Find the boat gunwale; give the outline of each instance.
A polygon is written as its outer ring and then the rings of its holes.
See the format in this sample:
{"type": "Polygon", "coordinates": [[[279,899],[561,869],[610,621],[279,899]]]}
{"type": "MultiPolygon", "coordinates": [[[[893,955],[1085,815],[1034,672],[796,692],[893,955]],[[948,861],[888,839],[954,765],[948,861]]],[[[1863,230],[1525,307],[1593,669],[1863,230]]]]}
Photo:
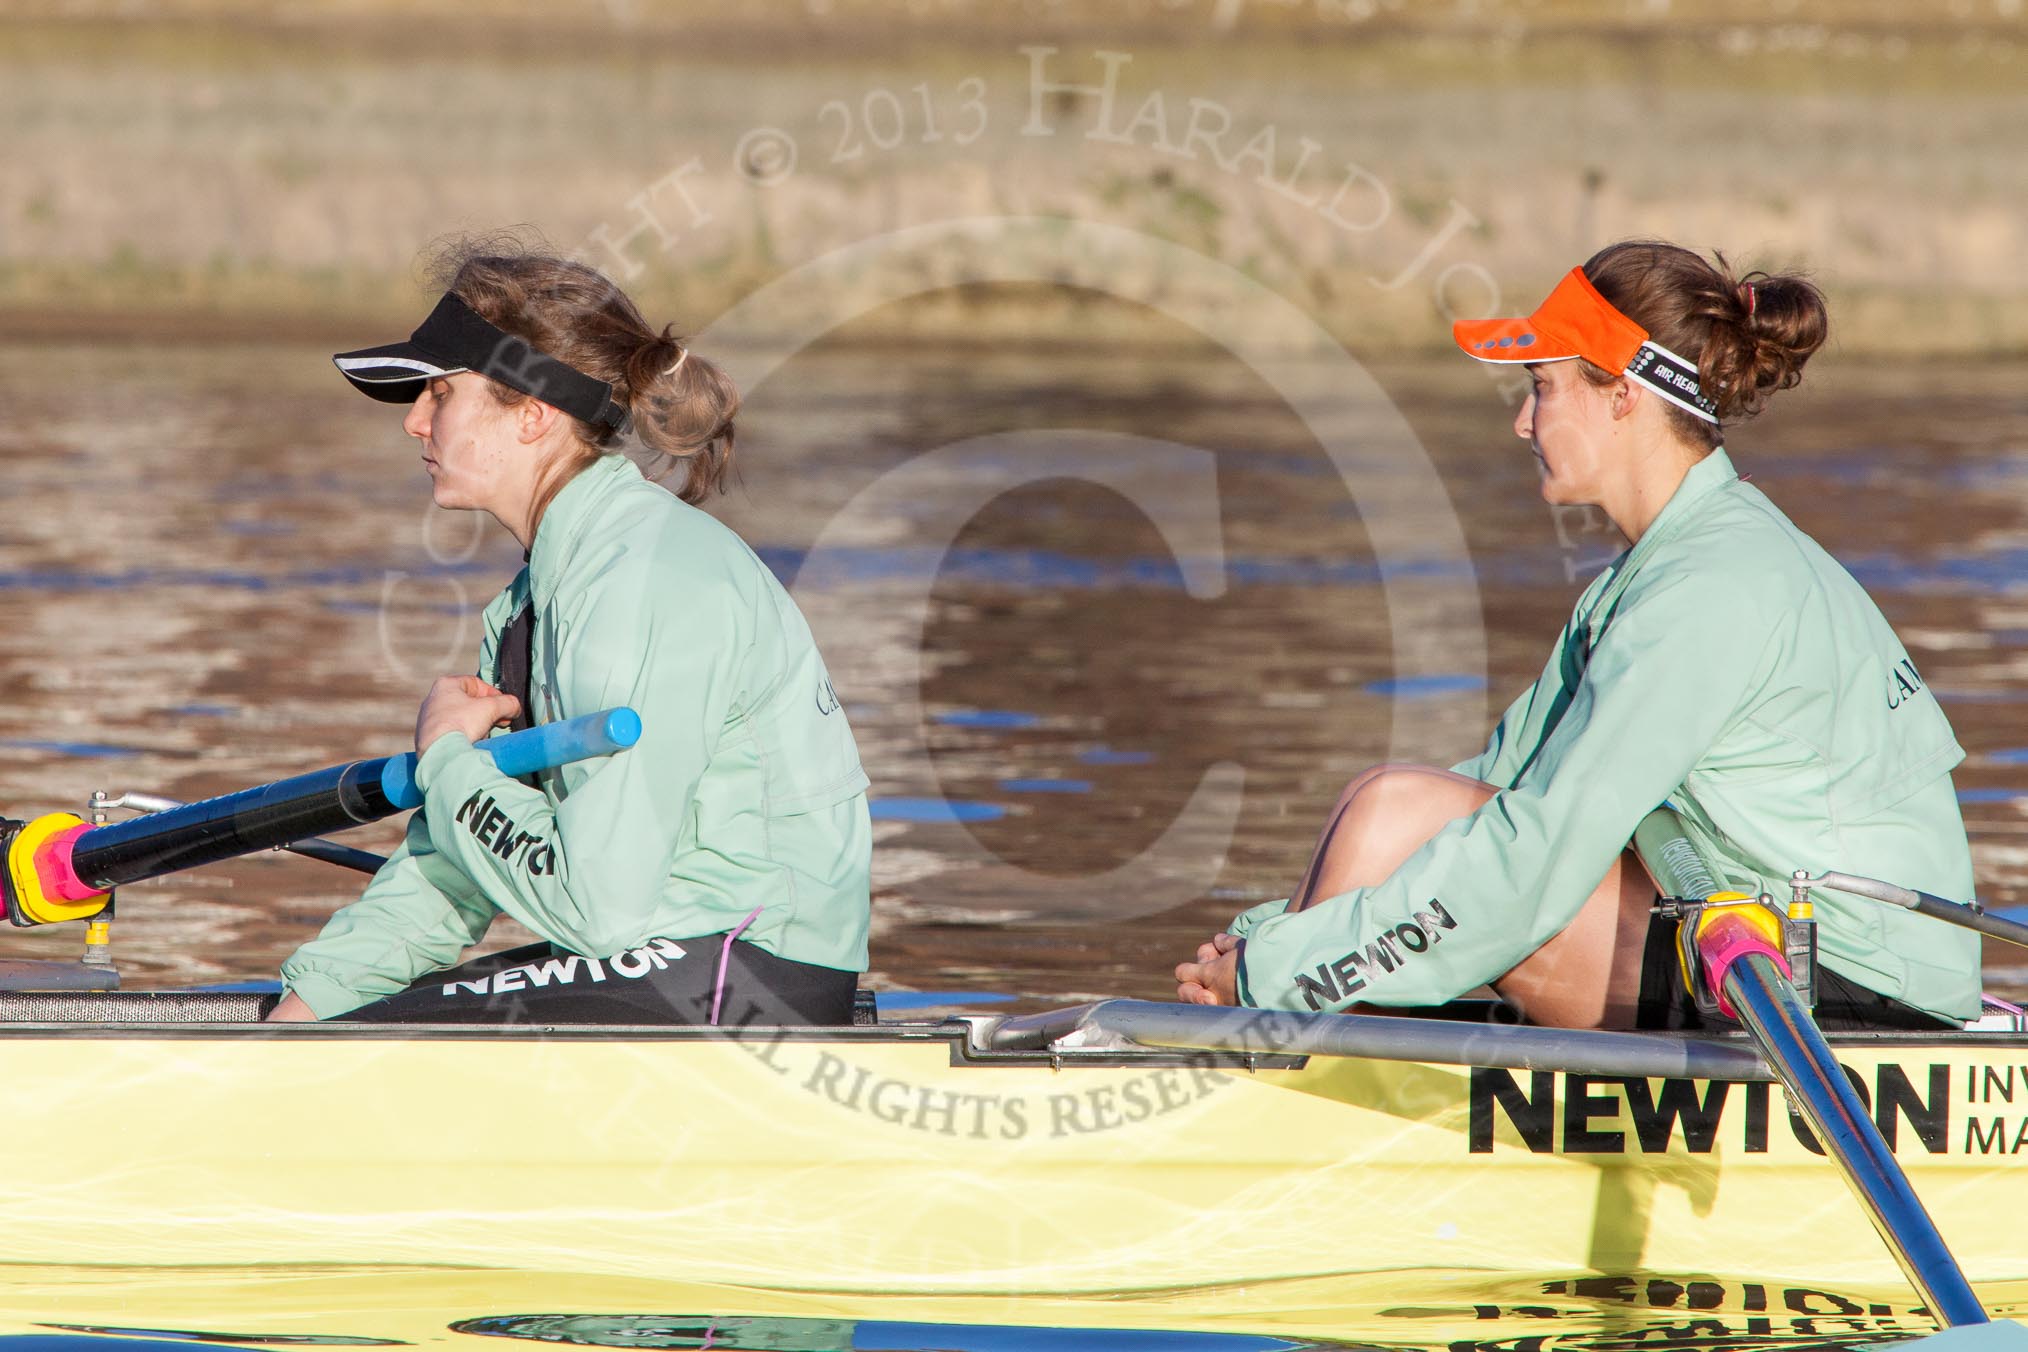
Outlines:
{"type": "Polygon", "coordinates": [[[1248,1071],[1303,1069],[1309,1058],[1299,1055],[1160,1047],[1087,1050],[994,1050],[979,1046],[969,1019],[955,1018],[933,1023],[885,1023],[868,1026],[748,1026],[740,1029],[658,1025],[454,1025],[419,1023],[342,1024],[293,1023],[273,1024],[239,1021],[158,1022],[0,1021],[0,1040],[255,1041],[286,1038],[321,1042],[535,1044],[561,1042],[624,1045],[666,1043],[682,1046],[722,1042],[749,1048],[791,1043],[874,1046],[941,1044],[947,1049],[949,1068],[1158,1068],[1186,1067],[1248,1071]]]}
{"type": "MultiPolygon", "coordinates": [[[[1772,1073],[1741,1033],[1675,1032],[1613,1033],[1425,1017],[1319,1014],[1203,1007],[1121,999],[1087,1003],[1031,1015],[949,1015],[940,1019],[851,1025],[726,1027],[610,1024],[270,1023],[246,1019],[0,1020],[0,1039],[234,1040],[287,1038],[338,1042],[692,1044],[720,1041],[742,1046],[802,1043],[867,1046],[942,1043],[953,1067],[1155,1067],[1181,1065],[1250,1071],[1302,1069],[1313,1059],[1556,1071],[1607,1078],[1672,1078],[1740,1082],[1772,1079],[1772,1073]]],[[[2002,1029],[1952,1031],[1862,1030],[1830,1034],[1835,1049],[1852,1050],[2028,1049],[2028,1032],[2002,1029]]]]}
{"type": "MultiPolygon", "coordinates": [[[[1392,1015],[1307,1013],[1110,999],[1041,1014],[980,1021],[986,1045],[1013,1051],[1037,1043],[1058,1052],[1081,1043],[1113,1050],[1147,1047],[1465,1066],[1477,1068],[1556,1071],[1607,1078],[1644,1078],[1739,1082],[1774,1081],[1776,1074],[1743,1032],[1628,1032],[1564,1029],[1392,1015]]],[[[1973,1047],[1996,1050],[2028,1046],[2028,1032],[2017,1030],[1938,1030],[1934,1033],[1903,1030],[1857,1030],[1828,1035],[1834,1049],[1973,1047]]]]}

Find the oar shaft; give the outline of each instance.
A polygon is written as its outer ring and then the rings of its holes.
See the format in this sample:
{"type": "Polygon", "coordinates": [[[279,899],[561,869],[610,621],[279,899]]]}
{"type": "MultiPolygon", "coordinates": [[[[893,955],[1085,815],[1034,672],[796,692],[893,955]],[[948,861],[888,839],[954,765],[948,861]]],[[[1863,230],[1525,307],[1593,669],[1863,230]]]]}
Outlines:
{"type": "MultiPolygon", "coordinates": [[[[424,795],[415,780],[416,755],[407,753],[327,769],[113,824],[73,831],[51,845],[66,852],[67,870],[53,869],[53,891],[63,900],[77,902],[114,887],[273,848],[369,822],[420,805],[424,795]]],[[[639,739],[642,722],[633,710],[622,707],[488,739],[478,745],[505,774],[521,776],[625,749],[639,739]]]]}
{"type": "Polygon", "coordinates": [[[1780,1079],[1791,1102],[1800,1110],[1830,1157],[1836,1161],[1869,1219],[1935,1317],[1945,1326],[1987,1323],[1989,1317],[1807,1010],[1770,954],[1752,953],[1734,959],[1725,969],[1723,991],[1780,1079]]]}
{"type": "Polygon", "coordinates": [[[78,879],[97,891],[209,864],[377,820],[398,810],[382,788],[387,759],[383,758],[336,767],[92,829],[79,836],[70,863],[78,879]]]}
{"type": "MultiPolygon", "coordinates": [[[[1739,1019],[1853,1191],[1874,1227],[1934,1316],[1944,1326],[1988,1324],[1988,1316],[1791,981],[1782,952],[1783,928],[1753,902],[1740,905],[1708,906],[1684,924],[1695,924],[1694,941],[1702,967],[1698,980],[1716,985],[1721,1014],[1739,1019]]],[[[1664,895],[1717,901],[1724,896],[1717,876],[1668,806],[1650,812],[1635,830],[1636,848],[1664,895]]],[[[1976,914],[1938,899],[1870,880],[1828,874],[1814,881],[1934,915],[1928,904],[1976,914]]]]}

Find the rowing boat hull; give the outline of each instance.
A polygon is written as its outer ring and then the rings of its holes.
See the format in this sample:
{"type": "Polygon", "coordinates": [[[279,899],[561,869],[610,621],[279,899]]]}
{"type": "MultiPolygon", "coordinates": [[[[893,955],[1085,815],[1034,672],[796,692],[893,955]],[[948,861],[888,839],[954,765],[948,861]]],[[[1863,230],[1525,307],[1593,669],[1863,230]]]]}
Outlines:
{"type": "MultiPolygon", "coordinates": [[[[1218,1290],[1377,1274],[1694,1274],[1715,1281],[1901,1290],[1900,1275],[1830,1165],[1791,1123],[1778,1086],[1635,1080],[1368,1060],[1135,1052],[987,1055],[954,1023],[731,1037],[695,1029],[577,1036],[417,1034],[315,1027],[271,1037],[250,1029],[6,1029],[4,1096],[15,1161],[0,1179],[0,1226],[13,1261],[69,1266],[443,1266],[686,1281],[766,1292],[1076,1297],[1218,1290]]],[[[1901,1162],[1975,1283],[2028,1282],[2028,1174],[2012,1156],[2028,1146],[2028,1037],[1841,1041],[1839,1055],[1868,1094],[1901,1162]]]]}

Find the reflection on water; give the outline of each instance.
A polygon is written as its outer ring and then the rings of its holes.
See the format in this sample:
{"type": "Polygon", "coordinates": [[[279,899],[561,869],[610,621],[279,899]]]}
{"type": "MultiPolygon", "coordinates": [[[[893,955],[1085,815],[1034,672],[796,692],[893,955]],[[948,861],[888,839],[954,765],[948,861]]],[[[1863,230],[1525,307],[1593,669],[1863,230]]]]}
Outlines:
{"type": "MultiPolygon", "coordinates": [[[[1543,507],[1500,400],[1479,371],[1441,357],[1376,373],[1393,409],[1339,408],[1337,460],[1260,380],[1216,352],[868,352],[839,340],[803,353],[749,396],[743,486],[716,507],[795,588],[820,636],[876,786],[876,985],[1066,999],[1104,993],[1166,996],[1168,967],[1244,904],[1287,893],[1325,808],[1351,773],[1386,755],[1446,762],[1474,751],[1491,714],[1534,674],[1575,593],[1614,545],[1596,520],[1543,507]],[[1361,437],[1403,414],[1421,447],[1361,437]],[[1461,525],[1469,559],[1440,546],[1461,525]]],[[[395,415],[347,391],[318,348],[267,345],[182,348],[9,347],[0,361],[7,512],[0,552],[8,697],[0,718],[0,808],[15,816],[79,806],[94,787],[195,797],[405,745],[419,692],[438,671],[470,669],[481,607],[520,561],[505,533],[470,516],[437,512],[395,415]]],[[[1830,361],[1809,388],[1734,439],[1739,465],[1866,581],[1904,637],[1971,754],[1956,776],[1990,904],[2028,903],[2028,397],[2014,368],[1840,370],[1830,361]]],[[[133,887],[122,895],[115,947],[133,986],[262,977],[357,889],[353,874],[277,855],[133,887]]],[[[6,935],[8,956],[68,956],[80,938],[68,928],[6,935]]],[[[1989,977],[2005,990],[2028,986],[2028,959],[1991,950],[1989,977]]],[[[1328,396],[1327,371],[1277,375],[1328,396]]],[[[395,827],[359,830],[356,844],[387,847],[395,827]]]]}
{"type": "MultiPolygon", "coordinates": [[[[152,1352],[194,1342],[274,1348],[439,1343],[445,1336],[658,1352],[713,1348],[785,1352],[1331,1352],[1349,1348],[1480,1352],[1633,1352],[1661,1346],[1681,1352],[1829,1352],[1907,1342],[1935,1328],[1907,1289],[1840,1289],[1787,1281],[1660,1273],[1499,1274],[1425,1271],[1301,1278],[1210,1292],[1208,1304],[1182,1291],[1149,1291],[1102,1299],[770,1292],[597,1276],[369,1269],[258,1273],[181,1268],[121,1270],[122,1324],[37,1323],[13,1338],[51,1352],[152,1352]]],[[[97,1308],[109,1299],[108,1278],[89,1269],[40,1268],[38,1293],[59,1292],[70,1307],[97,1308]]],[[[1985,1284],[1988,1307],[1997,1319],[2020,1318],[2020,1282],[1985,1284]]]]}
{"type": "Polygon", "coordinates": [[[461,1320],[449,1326],[455,1333],[582,1346],[681,1352],[691,1349],[750,1349],[756,1352],[1328,1352],[1365,1346],[1338,1340],[1207,1332],[916,1323],[900,1321],[689,1315],[521,1315],[461,1320]]]}

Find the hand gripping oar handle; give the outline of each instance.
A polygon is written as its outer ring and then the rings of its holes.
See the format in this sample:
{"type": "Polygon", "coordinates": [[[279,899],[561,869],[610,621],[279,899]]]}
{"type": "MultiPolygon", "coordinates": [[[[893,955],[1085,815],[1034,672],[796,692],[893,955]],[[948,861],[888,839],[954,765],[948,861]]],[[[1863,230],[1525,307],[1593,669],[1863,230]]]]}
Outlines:
{"type": "MultiPolygon", "coordinates": [[[[641,732],[641,717],[632,709],[625,706],[487,739],[475,745],[489,754],[503,774],[518,778],[575,761],[612,754],[636,744],[641,732]]],[[[387,758],[381,777],[381,790],[396,811],[420,807],[424,797],[414,778],[418,754],[408,753],[387,758]]]]}
{"type": "MultiPolygon", "coordinates": [[[[40,819],[17,829],[7,850],[7,913],[18,924],[46,923],[96,913],[104,893],[113,887],[264,850],[368,822],[421,805],[422,795],[415,782],[416,755],[410,753],[343,765],[109,825],[87,826],[70,817],[40,819]]],[[[631,709],[619,708],[482,741],[478,745],[506,775],[524,775],[632,746],[641,733],[640,718],[631,709]]]]}

